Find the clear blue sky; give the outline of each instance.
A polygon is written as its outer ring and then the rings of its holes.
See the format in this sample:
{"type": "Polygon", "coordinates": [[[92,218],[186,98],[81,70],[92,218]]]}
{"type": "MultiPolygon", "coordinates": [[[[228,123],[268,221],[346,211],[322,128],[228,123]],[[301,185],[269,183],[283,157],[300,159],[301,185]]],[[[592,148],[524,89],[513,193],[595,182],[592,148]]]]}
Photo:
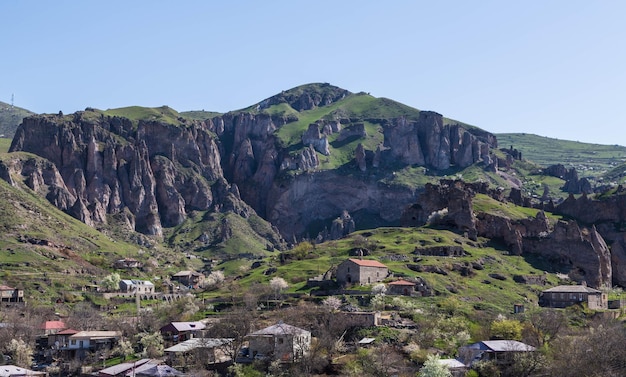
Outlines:
{"type": "Polygon", "coordinates": [[[37,112],[72,112],[89,107],[104,109],[136,105],[153,107],[167,105],[179,111],[204,109],[224,112],[245,107],[286,89],[310,82],[327,82],[354,92],[365,91],[377,97],[387,97],[423,110],[432,110],[496,133],[523,132],[564,139],[598,143],[626,145],[626,21],[626,1],[487,1],[364,1],[163,1],[153,0],[61,1],[0,0],[1,59],[0,101],[10,102],[13,93],[16,105],[37,112]]]}

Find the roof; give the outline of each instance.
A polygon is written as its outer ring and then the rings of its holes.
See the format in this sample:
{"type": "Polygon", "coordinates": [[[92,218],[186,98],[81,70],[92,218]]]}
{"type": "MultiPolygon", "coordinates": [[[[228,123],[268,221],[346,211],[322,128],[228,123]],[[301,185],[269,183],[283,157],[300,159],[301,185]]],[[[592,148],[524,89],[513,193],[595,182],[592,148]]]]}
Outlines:
{"type": "Polygon", "coordinates": [[[57,333],[56,335],[73,335],[79,332],[78,330],[70,329],[66,329],[57,333]]]}
{"type": "Polygon", "coordinates": [[[152,359],[142,359],[132,362],[128,362],[122,363],[100,370],[100,375],[104,374],[105,375],[109,375],[114,376],[119,374],[133,369],[134,368],[144,364],[150,361],[152,359]]]}
{"type": "Polygon", "coordinates": [[[69,337],[71,338],[110,338],[121,337],[122,333],[119,331],[80,331],[69,337]]]}
{"type": "Polygon", "coordinates": [[[466,366],[464,363],[457,359],[439,359],[439,364],[443,365],[450,369],[457,368],[466,368],[466,366]]]}
{"type": "Polygon", "coordinates": [[[43,376],[46,374],[43,372],[37,372],[23,368],[12,365],[2,365],[0,368],[0,377],[21,376],[43,376]]]}
{"type": "Polygon", "coordinates": [[[63,321],[45,321],[40,327],[40,329],[47,330],[64,329],[67,327],[63,321]]]}
{"type": "Polygon", "coordinates": [[[168,325],[167,325],[163,327],[171,326],[175,328],[178,332],[187,331],[201,330],[205,329],[206,325],[205,324],[201,322],[196,321],[194,322],[172,322],[168,325]]]}
{"type": "Polygon", "coordinates": [[[1,291],[10,290],[14,290],[16,289],[5,285],[0,285],[0,289],[1,291]]]}
{"type": "Polygon", "coordinates": [[[193,338],[177,344],[164,350],[166,352],[171,352],[175,353],[184,352],[190,351],[197,348],[213,348],[221,346],[230,343],[234,340],[231,338],[193,338]]]}
{"type": "Polygon", "coordinates": [[[184,374],[176,369],[164,364],[160,365],[149,363],[136,367],[134,372],[132,371],[126,374],[128,376],[183,376],[184,374]]]}
{"type": "Polygon", "coordinates": [[[561,285],[542,291],[544,292],[567,293],[601,293],[601,291],[594,289],[584,285],[561,285]]]}
{"type": "Polygon", "coordinates": [[[375,340],[375,338],[370,338],[364,337],[366,338],[362,338],[358,343],[359,344],[370,344],[374,342],[375,340]]]}
{"type": "Polygon", "coordinates": [[[404,280],[401,280],[403,279],[388,283],[389,285],[406,286],[415,286],[415,283],[414,283],[404,280]]]}
{"type": "Polygon", "coordinates": [[[308,333],[308,331],[304,329],[283,323],[278,323],[278,324],[270,326],[252,333],[248,336],[269,335],[273,335],[294,334],[301,334],[308,333]]]}
{"type": "Polygon", "coordinates": [[[483,341],[470,345],[469,348],[482,350],[486,351],[497,352],[504,352],[527,351],[534,351],[535,347],[529,345],[515,340],[489,340],[487,341],[483,341]]]}
{"type": "Polygon", "coordinates": [[[350,258],[348,260],[360,266],[367,267],[372,267],[387,268],[387,266],[377,261],[373,260],[356,259],[350,258]]]}
{"type": "Polygon", "coordinates": [[[197,275],[195,276],[203,275],[200,273],[195,271],[187,270],[183,270],[185,271],[181,271],[173,275],[175,277],[182,277],[192,275],[197,275]]]}

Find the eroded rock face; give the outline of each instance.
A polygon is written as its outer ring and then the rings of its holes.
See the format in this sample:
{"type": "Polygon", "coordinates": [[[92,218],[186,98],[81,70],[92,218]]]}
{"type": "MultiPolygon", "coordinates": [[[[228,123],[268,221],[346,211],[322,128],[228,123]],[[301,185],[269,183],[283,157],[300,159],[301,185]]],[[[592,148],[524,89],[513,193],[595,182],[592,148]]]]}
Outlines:
{"type": "MultiPolygon", "coordinates": [[[[543,212],[539,211],[534,218],[518,219],[513,220],[503,215],[482,212],[474,214],[472,206],[472,199],[476,193],[482,193],[498,200],[503,200],[501,193],[496,190],[489,189],[486,185],[465,183],[461,181],[450,181],[442,180],[440,185],[426,185],[425,190],[414,204],[406,208],[402,217],[404,226],[422,226],[433,212],[447,209],[447,213],[438,223],[448,225],[460,231],[466,232],[468,237],[474,235],[503,241],[512,254],[521,255],[527,253],[539,254],[558,265],[569,267],[571,278],[578,281],[586,281],[589,285],[600,287],[612,284],[617,264],[625,263],[626,255],[618,252],[612,255],[604,239],[595,227],[582,227],[575,221],[561,221],[552,226],[543,212]]],[[[617,275],[621,282],[622,275],[617,275]]]]}
{"type": "Polygon", "coordinates": [[[157,122],[140,122],[135,130],[131,122],[118,118],[101,117],[97,119],[79,112],[70,119],[43,115],[25,119],[12,143],[11,151],[25,151],[35,153],[53,163],[52,167],[58,167],[58,173],[52,168],[29,169],[27,180],[35,191],[44,184],[50,188],[46,194],[49,201],[87,224],[94,226],[107,221],[106,215],[119,213],[125,209],[134,217],[130,222],[138,232],[153,235],[161,235],[163,226],[179,225],[184,219],[188,210],[207,209],[213,204],[208,182],[223,176],[221,168],[219,150],[213,136],[201,127],[179,127],[157,122]]]}
{"type": "Polygon", "coordinates": [[[384,146],[389,148],[392,158],[407,164],[425,165],[437,170],[446,169],[453,165],[463,168],[469,166],[478,161],[484,161],[485,165],[492,165],[494,162],[490,154],[490,147],[497,148],[497,141],[493,135],[486,133],[480,133],[476,135],[458,125],[444,125],[442,116],[434,112],[422,111],[417,121],[411,121],[404,118],[397,119],[384,127],[384,146]]]}

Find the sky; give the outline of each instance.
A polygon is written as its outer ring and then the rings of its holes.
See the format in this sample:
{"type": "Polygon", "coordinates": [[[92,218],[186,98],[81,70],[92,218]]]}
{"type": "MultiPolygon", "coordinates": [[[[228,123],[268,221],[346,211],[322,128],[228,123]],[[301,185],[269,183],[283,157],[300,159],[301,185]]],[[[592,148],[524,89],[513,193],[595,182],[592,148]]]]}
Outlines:
{"type": "Polygon", "coordinates": [[[307,83],[326,82],[354,92],[367,92],[376,97],[386,97],[422,110],[431,110],[495,133],[528,133],[568,140],[602,144],[626,145],[626,112],[622,107],[626,99],[626,1],[535,0],[525,1],[410,0],[384,1],[353,0],[280,1],[206,1],[116,0],[98,1],[0,0],[0,101],[14,104],[38,113],[70,113],[90,107],[105,109],[136,105],[152,107],[167,105],[179,111],[202,110],[223,112],[244,108],[285,90],[307,83]]]}

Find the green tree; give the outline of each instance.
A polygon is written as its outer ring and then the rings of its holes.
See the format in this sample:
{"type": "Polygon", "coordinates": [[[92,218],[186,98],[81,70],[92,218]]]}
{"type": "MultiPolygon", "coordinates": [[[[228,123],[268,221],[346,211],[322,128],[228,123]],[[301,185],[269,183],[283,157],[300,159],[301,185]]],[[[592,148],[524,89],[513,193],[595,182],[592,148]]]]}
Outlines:
{"type": "Polygon", "coordinates": [[[101,287],[107,291],[114,291],[119,289],[119,284],[121,280],[120,274],[116,273],[111,273],[103,278],[100,283],[101,287]]]}
{"type": "Polygon", "coordinates": [[[491,336],[493,339],[512,340],[521,340],[522,336],[522,332],[523,326],[519,321],[502,318],[492,322],[491,327],[491,336]]]}
{"type": "Polygon", "coordinates": [[[430,355],[422,367],[419,371],[417,375],[419,377],[453,377],[448,367],[440,363],[440,359],[438,355],[430,355]]]}

